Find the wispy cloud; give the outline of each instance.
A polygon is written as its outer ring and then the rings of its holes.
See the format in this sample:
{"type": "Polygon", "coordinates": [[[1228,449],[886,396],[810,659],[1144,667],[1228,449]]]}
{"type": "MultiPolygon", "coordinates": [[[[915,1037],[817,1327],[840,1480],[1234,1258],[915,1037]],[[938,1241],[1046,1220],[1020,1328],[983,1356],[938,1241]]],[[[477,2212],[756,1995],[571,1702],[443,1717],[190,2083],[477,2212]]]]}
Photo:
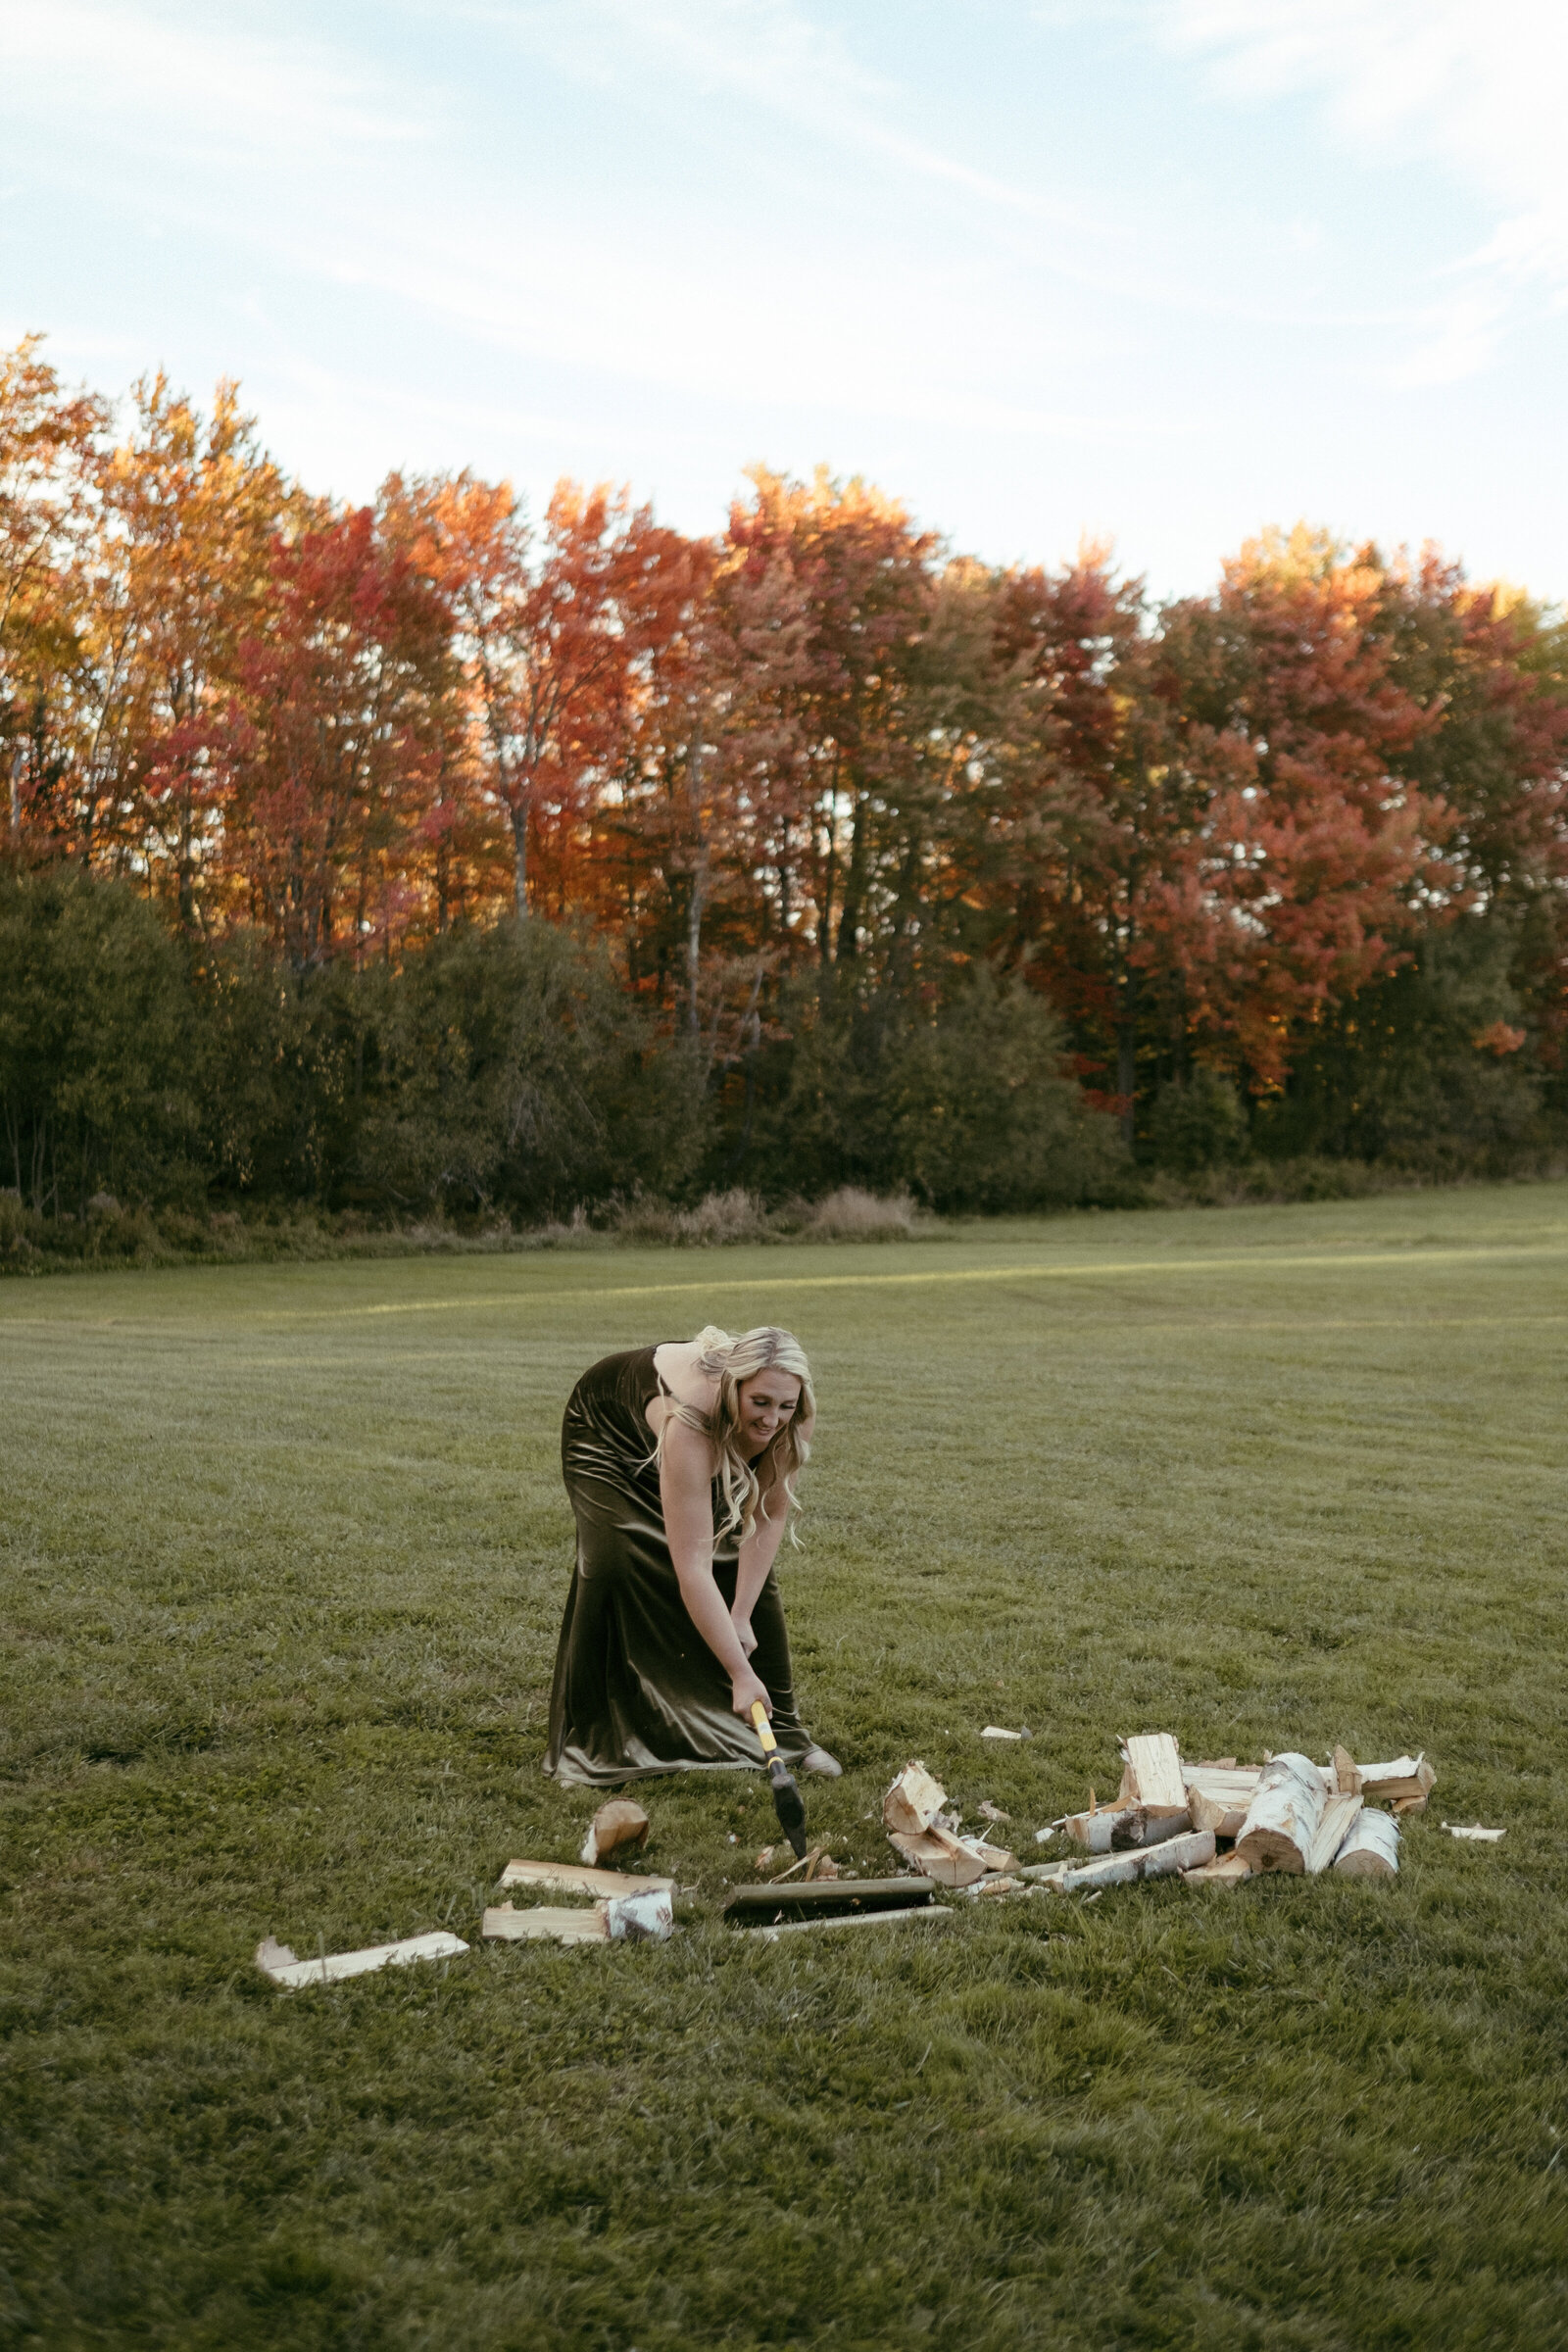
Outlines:
{"type": "Polygon", "coordinates": [[[1436,381],[1482,368],[1529,303],[1568,288],[1568,10],[1557,0],[1152,0],[1152,20],[1178,50],[1209,60],[1222,86],[1238,100],[1308,93],[1318,96],[1339,135],[1361,155],[1438,162],[1495,212],[1496,230],[1474,249],[1451,258],[1446,292],[1436,289],[1427,324],[1398,371],[1404,381],[1436,381]]]}
{"type": "Polygon", "coordinates": [[[112,118],[124,133],[138,131],[147,140],[233,151],[236,145],[306,151],[331,146],[384,148],[428,142],[437,127],[428,104],[412,105],[409,91],[320,40],[290,33],[268,36],[233,29],[212,15],[184,15],[123,0],[0,0],[0,71],[33,107],[56,102],[61,126],[112,118]]]}

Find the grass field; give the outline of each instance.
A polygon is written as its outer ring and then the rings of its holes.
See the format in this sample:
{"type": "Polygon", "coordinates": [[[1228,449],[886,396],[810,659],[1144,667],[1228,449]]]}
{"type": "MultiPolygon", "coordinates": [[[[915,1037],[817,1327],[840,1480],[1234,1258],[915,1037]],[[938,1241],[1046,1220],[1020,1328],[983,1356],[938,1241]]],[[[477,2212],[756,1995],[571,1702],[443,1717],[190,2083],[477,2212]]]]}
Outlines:
{"type": "Polygon", "coordinates": [[[67,1276],[0,1288],[5,1802],[0,2342],[17,2345],[682,2352],[688,2347],[1202,2347],[1204,2352],[1568,2345],[1568,2064],[1563,1634],[1568,1448],[1568,1188],[1546,1186],[1303,1207],[1079,1217],[909,1244],[67,1276]],[[1193,1753],[1427,1749],[1441,1778],[1394,1886],[1299,1880],[972,1906],[939,1937],[898,1929],[754,1947],[716,1922],[724,1881],[746,1876],[772,1818],[760,1781],[655,1788],[652,1861],[695,1888],[673,1944],[596,1951],[479,1946],[458,1962],[282,1996],[249,1963],[266,1932],[308,1953],[476,1919],[510,1855],[573,1856],[593,1801],[540,1775],[548,1681],[570,1549],[557,1452],[562,1400],[593,1357],[710,1320],[789,1322],[813,1356],[823,1420],[788,1598],[807,1720],[848,1765],[839,1785],[807,1784],[812,1827],[873,1872],[893,1866],[874,1813],[893,1769],[919,1754],[970,1812],[989,1795],[1022,1832],[1116,1782],[1115,1734],[1165,1727],[1193,1753]],[[1454,1844],[1442,1818],[1507,1825],[1500,1846],[1454,1844]],[[999,1753],[976,1736],[987,1721],[1032,1725],[1034,1740],[999,1753]]]}

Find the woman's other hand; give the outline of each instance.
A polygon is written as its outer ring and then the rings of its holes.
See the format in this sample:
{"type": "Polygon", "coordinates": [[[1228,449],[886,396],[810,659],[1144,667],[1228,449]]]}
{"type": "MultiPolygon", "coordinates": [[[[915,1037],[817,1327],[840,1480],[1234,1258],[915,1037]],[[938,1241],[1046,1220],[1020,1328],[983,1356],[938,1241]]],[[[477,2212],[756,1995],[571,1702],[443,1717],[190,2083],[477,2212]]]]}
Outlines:
{"type": "Polygon", "coordinates": [[[755,1652],[758,1644],[749,1617],[733,1616],[732,1621],[737,1638],[746,1656],[750,1658],[755,1652]]]}
{"type": "Polygon", "coordinates": [[[767,1715],[771,1718],[772,1704],[767,1689],[760,1680],[748,1666],[732,1676],[732,1712],[744,1720],[749,1720],[752,1707],[758,1700],[761,1702],[767,1715]]]}

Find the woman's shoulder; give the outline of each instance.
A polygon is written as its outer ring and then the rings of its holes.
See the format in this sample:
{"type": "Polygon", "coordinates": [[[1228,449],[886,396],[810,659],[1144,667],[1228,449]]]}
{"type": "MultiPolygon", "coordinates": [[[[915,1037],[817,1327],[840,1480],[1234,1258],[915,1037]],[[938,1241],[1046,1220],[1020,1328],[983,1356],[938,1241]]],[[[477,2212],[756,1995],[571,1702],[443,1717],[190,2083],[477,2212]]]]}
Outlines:
{"type": "Polygon", "coordinates": [[[657,1428],[669,1417],[673,1402],[706,1414],[711,1411],[717,1396],[717,1379],[702,1369],[697,1348],[692,1343],[662,1343],[650,1351],[657,1392],[647,1407],[650,1424],[657,1428]]]}

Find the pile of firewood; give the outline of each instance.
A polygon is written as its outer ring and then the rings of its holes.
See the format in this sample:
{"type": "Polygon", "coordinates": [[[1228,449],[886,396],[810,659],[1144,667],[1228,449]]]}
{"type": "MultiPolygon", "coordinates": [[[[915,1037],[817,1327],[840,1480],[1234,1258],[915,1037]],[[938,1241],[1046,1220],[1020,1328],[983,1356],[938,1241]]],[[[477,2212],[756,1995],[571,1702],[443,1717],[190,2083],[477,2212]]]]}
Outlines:
{"type": "MultiPolygon", "coordinates": [[[[893,1846],[920,1875],[949,1887],[1000,1892],[1030,1882],[1066,1892],[1177,1874],[1190,1884],[1232,1884],[1268,1871],[1390,1879],[1397,1873],[1398,1815],[1423,1809],[1437,1776],[1423,1755],[1360,1765],[1341,1746],[1324,1766],[1295,1751],[1269,1756],[1260,1766],[1242,1766],[1234,1756],[1189,1763],[1171,1735],[1152,1734],[1121,1741],[1122,1781],[1115,1799],[1066,1817],[1036,1834],[1041,1842],[1060,1831],[1087,1855],[1020,1869],[1013,1854],[975,1835],[965,1836],[942,1787],[917,1760],[902,1769],[883,1799],[883,1820],[893,1846]]],[[[994,1821],[1007,1818],[989,1805],[981,1809],[994,1821]]]]}
{"type": "Polygon", "coordinates": [[[1235,1757],[1184,1761],[1174,1737],[1158,1733],[1122,1740],[1123,1778],[1114,1801],[1102,1809],[1091,1794],[1090,1809],[1054,1824],[1092,1857],[1033,1867],[1026,1875],[1066,1891],[1178,1873],[1191,1884],[1236,1883],[1266,1871],[1392,1879],[1397,1868],[1399,1815],[1424,1809],[1437,1775],[1422,1755],[1360,1765],[1341,1746],[1324,1766],[1296,1751],[1269,1756],[1260,1766],[1241,1766],[1235,1757]]]}

